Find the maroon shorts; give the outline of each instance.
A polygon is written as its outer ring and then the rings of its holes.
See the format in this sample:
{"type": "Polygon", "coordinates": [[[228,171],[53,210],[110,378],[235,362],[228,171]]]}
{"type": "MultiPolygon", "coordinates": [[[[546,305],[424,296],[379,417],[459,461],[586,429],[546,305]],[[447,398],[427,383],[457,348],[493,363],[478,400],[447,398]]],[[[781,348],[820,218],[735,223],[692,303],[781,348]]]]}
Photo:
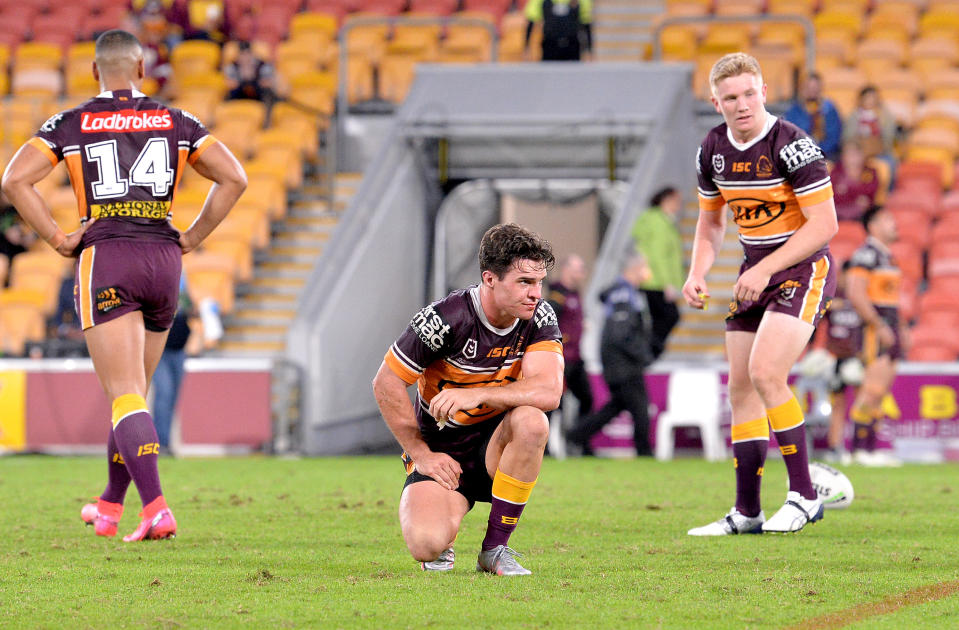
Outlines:
{"type": "MultiPolygon", "coordinates": [[[[815,326],[825,314],[829,307],[836,288],[836,273],[831,255],[827,254],[815,260],[801,263],[772,275],[769,284],[757,300],[742,302],[735,301],[731,303],[726,318],[726,331],[756,332],[766,311],[782,312],[794,316],[815,326]]],[[[740,269],[740,274],[746,271],[750,266],[745,262],[740,269]]]]}
{"type": "Polygon", "coordinates": [[[883,320],[894,332],[895,340],[891,346],[882,345],[879,340],[878,328],[872,325],[864,325],[863,330],[863,343],[862,360],[867,367],[879,357],[887,356],[894,361],[902,359],[903,355],[898,316],[890,317],[880,311],[883,320]]]}
{"type": "Polygon", "coordinates": [[[83,330],[106,322],[133,311],[142,311],[146,330],[159,332],[170,329],[178,303],[182,256],[182,251],[178,243],[171,241],[153,241],[129,239],[101,240],[84,249],[77,260],[74,290],[75,307],[83,330]]]}

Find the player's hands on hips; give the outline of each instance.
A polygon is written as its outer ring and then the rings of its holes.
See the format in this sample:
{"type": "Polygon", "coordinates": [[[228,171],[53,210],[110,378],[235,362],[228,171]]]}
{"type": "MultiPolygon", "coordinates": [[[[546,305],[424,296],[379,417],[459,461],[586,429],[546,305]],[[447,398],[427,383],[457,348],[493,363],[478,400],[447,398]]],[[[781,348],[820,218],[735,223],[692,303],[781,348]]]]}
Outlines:
{"type": "Polygon", "coordinates": [[[67,237],[54,249],[57,253],[64,257],[71,258],[77,257],[80,253],[82,236],[85,232],[97,219],[92,219],[83,223],[80,228],[65,236],[67,237]]]}
{"type": "Polygon", "coordinates": [[[694,308],[702,310],[706,305],[706,301],[710,296],[706,283],[704,278],[698,278],[690,276],[686,281],[682,289],[682,295],[688,305],[694,308]]]}
{"type": "Polygon", "coordinates": [[[483,402],[481,388],[449,388],[442,391],[432,398],[430,405],[430,413],[440,426],[444,425],[448,419],[452,419],[458,411],[470,410],[479,407],[483,402]]]}
{"type": "Polygon", "coordinates": [[[183,255],[195,249],[199,246],[200,242],[193,238],[188,229],[187,231],[181,232],[179,238],[179,242],[183,255]]]}
{"type": "Polygon", "coordinates": [[[459,478],[462,473],[462,469],[459,463],[447,454],[429,451],[425,456],[421,456],[415,460],[415,467],[419,473],[430,477],[449,490],[455,491],[459,484],[459,478]]]}
{"type": "Polygon", "coordinates": [[[758,299],[762,293],[768,286],[771,274],[763,270],[762,266],[758,265],[745,271],[738,279],[734,287],[734,299],[739,302],[754,301],[758,299]]]}

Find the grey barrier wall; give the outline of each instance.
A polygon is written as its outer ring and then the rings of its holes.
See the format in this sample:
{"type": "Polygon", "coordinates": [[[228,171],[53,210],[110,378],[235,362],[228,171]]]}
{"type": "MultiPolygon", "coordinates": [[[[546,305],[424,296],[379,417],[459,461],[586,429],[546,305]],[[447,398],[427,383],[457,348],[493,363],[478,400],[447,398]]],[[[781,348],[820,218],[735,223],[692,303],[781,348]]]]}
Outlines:
{"type": "Polygon", "coordinates": [[[602,244],[591,294],[616,274],[629,238],[629,227],[654,187],[666,183],[692,188],[696,133],[689,84],[692,67],[682,64],[541,64],[458,66],[421,66],[406,102],[402,106],[373,163],[366,170],[360,188],[312,272],[288,338],[287,359],[303,368],[303,428],[299,449],[310,454],[361,452],[390,446],[392,439],[378,414],[370,383],[388,346],[406,326],[412,314],[428,301],[438,182],[448,178],[603,178],[631,180],[625,203],[615,213],[602,244]]]}

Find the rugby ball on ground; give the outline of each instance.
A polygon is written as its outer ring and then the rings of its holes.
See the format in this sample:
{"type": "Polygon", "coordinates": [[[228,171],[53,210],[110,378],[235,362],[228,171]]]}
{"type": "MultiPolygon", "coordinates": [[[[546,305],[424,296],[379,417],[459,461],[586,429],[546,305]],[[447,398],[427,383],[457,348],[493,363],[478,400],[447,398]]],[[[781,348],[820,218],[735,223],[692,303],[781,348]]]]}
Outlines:
{"type": "Polygon", "coordinates": [[[842,472],[825,464],[818,462],[811,462],[809,466],[812,484],[826,509],[843,509],[848,507],[854,499],[854,490],[848,477],[842,472]]]}

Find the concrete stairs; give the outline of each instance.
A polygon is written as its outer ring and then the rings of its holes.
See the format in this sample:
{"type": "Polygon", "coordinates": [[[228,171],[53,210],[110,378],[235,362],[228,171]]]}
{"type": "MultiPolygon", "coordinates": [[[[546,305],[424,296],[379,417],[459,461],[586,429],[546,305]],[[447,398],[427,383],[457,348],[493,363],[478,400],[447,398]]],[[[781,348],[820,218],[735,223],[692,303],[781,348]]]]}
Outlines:
{"type": "Polygon", "coordinates": [[[285,351],[287,331],[295,316],[298,301],[312,269],[359,185],[361,174],[346,173],[336,175],[332,208],[327,200],[329,190],[321,175],[308,178],[303,186],[292,194],[287,216],[272,225],[272,240],[267,250],[256,253],[253,277],[249,283],[238,285],[234,311],[224,318],[224,335],[212,354],[227,356],[274,357],[285,351]]]}
{"type": "Polygon", "coordinates": [[[657,18],[665,12],[665,3],[661,0],[595,0],[593,8],[593,34],[594,56],[597,61],[608,61],[619,62],[626,61],[637,62],[643,59],[646,48],[652,41],[652,32],[657,18]]]}
{"type": "MultiPolygon", "coordinates": [[[[742,260],[742,249],[737,237],[737,226],[729,216],[724,241],[719,255],[706,279],[711,296],[707,310],[703,311],[681,306],[681,320],[669,338],[664,358],[687,361],[710,359],[722,359],[724,355],[725,316],[728,312],[728,306],[732,299],[732,292],[742,260]]],[[[680,230],[684,240],[685,258],[687,265],[691,259],[693,241],[698,214],[698,206],[691,204],[686,208],[680,223],[680,230]]]]}

